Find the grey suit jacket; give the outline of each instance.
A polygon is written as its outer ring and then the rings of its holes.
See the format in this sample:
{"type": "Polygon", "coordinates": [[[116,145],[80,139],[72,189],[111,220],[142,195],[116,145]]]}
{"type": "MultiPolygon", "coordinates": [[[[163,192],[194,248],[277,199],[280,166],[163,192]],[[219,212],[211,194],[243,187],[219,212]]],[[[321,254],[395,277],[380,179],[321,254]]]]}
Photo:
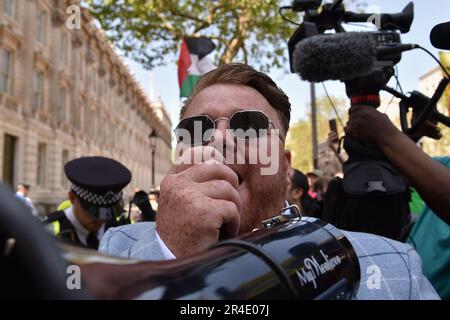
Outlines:
{"type": "MultiPolygon", "coordinates": [[[[422,262],[417,253],[411,246],[378,236],[368,234],[343,231],[353,246],[359,259],[361,274],[361,280],[356,299],[383,300],[440,299],[432,286],[422,272],[422,262]]],[[[155,233],[155,223],[148,222],[108,229],[101,241],[99,251],[109,255],[144,260],[164,260],[163,255],[155,233]]]]}

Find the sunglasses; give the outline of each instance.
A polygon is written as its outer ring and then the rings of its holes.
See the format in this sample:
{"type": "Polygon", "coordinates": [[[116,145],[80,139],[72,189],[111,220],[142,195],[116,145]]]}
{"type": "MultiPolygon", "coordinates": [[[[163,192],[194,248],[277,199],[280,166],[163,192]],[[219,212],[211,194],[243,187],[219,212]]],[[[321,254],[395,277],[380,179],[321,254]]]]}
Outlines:
{"type": "Polygon", "coordinates": [[[174,131],[178,142],[194,146],[207,144],[210,141],[216,129],[216,123],[221,120],[227,120],[229,129],[236,138],[240,140],[245,140],[258,139],[262,138],[268,134],[271,126],[276,129],[273,123],[264,112],[257,110],[236,111],[230,118],[221,117],[214,120],[207,115],[199,115],[183,119],[178,125],[174,131]]]}

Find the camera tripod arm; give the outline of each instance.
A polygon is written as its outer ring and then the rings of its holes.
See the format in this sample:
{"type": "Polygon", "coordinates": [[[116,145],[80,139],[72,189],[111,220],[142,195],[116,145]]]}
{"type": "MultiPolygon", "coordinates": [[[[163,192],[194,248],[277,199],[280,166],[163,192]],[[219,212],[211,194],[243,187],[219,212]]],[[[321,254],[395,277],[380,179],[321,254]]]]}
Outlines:
{"type": "Polygon", "coordinates": [[[450,117],[447,116],[439,112],[435,107],[449,83],[449,79],[444,78],[440,83],[432,98],[427,97],[418,92],[413,92],[410,97],[407,96],[390,87],[386,86],[382,89],[393,95],[401,100],[400,105],[400,119],[402,130],[405,134],[410,135],[416,133],[419,128],[429,119],[437,121],[449,127],[450,127],[450,117]],[[411,127],[408,127],[407,115],[409,107],[413,107],[415,109],[422,110],[417,120],[413,123],[411,127]]]}
{"type": "Polygon", "coordinates": [[[449,82],[449,78],[445,78],[443,79],[442,79],[438,86],[438,87],[433,95],[418,118],[415,122],[410,128],[405,131],[406,134],[414,134],[425,122],[428,119],[439,100],[442,96],[449,82]]]}
{"type": "Polygon", "coordinates": [[[441,123],[450,128],[450,117],[446,116],[443,114],[437,111],[432,113],[431,117],[441,123]]]}

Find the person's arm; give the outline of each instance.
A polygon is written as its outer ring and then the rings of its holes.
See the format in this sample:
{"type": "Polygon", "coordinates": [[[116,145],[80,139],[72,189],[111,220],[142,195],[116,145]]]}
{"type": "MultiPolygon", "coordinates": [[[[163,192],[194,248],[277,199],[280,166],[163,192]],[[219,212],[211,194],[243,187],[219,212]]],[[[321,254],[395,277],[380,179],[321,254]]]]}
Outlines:
{"type": "Polygon", "coordinates": [[[450,225],[450,169],[435,161],[414,144],[414,142],[395,127],[385,114],[379,112],[373,108],[365,106],[355,106],[350,109],[349,114],[349,121],[344,131],[349,135],[360,140],[374,145],[382,151],[396,169],[409,180],[410,184],[414,187],[428,206],[443,220],[450,225]]]}

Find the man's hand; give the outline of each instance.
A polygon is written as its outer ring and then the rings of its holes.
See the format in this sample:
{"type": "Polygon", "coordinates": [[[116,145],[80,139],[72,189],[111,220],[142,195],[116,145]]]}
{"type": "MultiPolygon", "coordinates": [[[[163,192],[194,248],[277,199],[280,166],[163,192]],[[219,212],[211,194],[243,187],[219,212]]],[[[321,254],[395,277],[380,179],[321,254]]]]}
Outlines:
{"type": "Polygon", "coordinates": [[[328,144],[329,148],[333,151],[340,163],[343,165],[347,159],[347,155],[345,151],[346,150],[339,150],[340,140],[337,132],[333,131],[330,131],[328,137],[328,144]]]}
{"type": "MultiPolygon", "coordinates": [[[[401,131],[397,129],[385,114],[381,113],[374,108],[366,106],[355,106],[349,109],[349,120],[345,129],[346,134],[365,142],[378,146],[384,142],[389,140],[392,135],[400,133],[401,131]]],[[[442,135],[436,121],[427,120],[418,130],[415,134],[410,136],[413,141],[417,141],[424,136],[426,136],[436,140],[440,139],[442,135]]],[[[417,114],[413,113],[412,122],[417,118],[417,114]]]]}
{"type": "MultiPolygon", "coordinates": [[[[238,192],[239,182],[237,174],[221,162],[213,159],[203,159],[203,163],[193,165],[179,164],[175,165],[162,183],[157,218],[157,231],[161,238],[176,257],[192,254],[203,250],[218,241],[219,237],[230,238],[238,236],[242,201],[238,192]]],[[[206,147],[198,147],[187,150],[184,154],[190,156],[194,153],[203,152],[206,147]]]]}
{"type": "Polygon", "coordinates": [[[336,154],[339,148],[339,137],[336,131],[330,131],[328,135],[328,138],[327,143],[328,141],[328,145],[336,154]]]}
{"type": "Polygon", "coordinates": [[[354,138],[379,147],[385,141],[389,141],[390,137],[394,136],[400,132],[386,115],[376,110],[375,108],[367,106],[352,106],[349,111],[349,120],[346,127],[344,129],[346,134],[354,138]]]}

